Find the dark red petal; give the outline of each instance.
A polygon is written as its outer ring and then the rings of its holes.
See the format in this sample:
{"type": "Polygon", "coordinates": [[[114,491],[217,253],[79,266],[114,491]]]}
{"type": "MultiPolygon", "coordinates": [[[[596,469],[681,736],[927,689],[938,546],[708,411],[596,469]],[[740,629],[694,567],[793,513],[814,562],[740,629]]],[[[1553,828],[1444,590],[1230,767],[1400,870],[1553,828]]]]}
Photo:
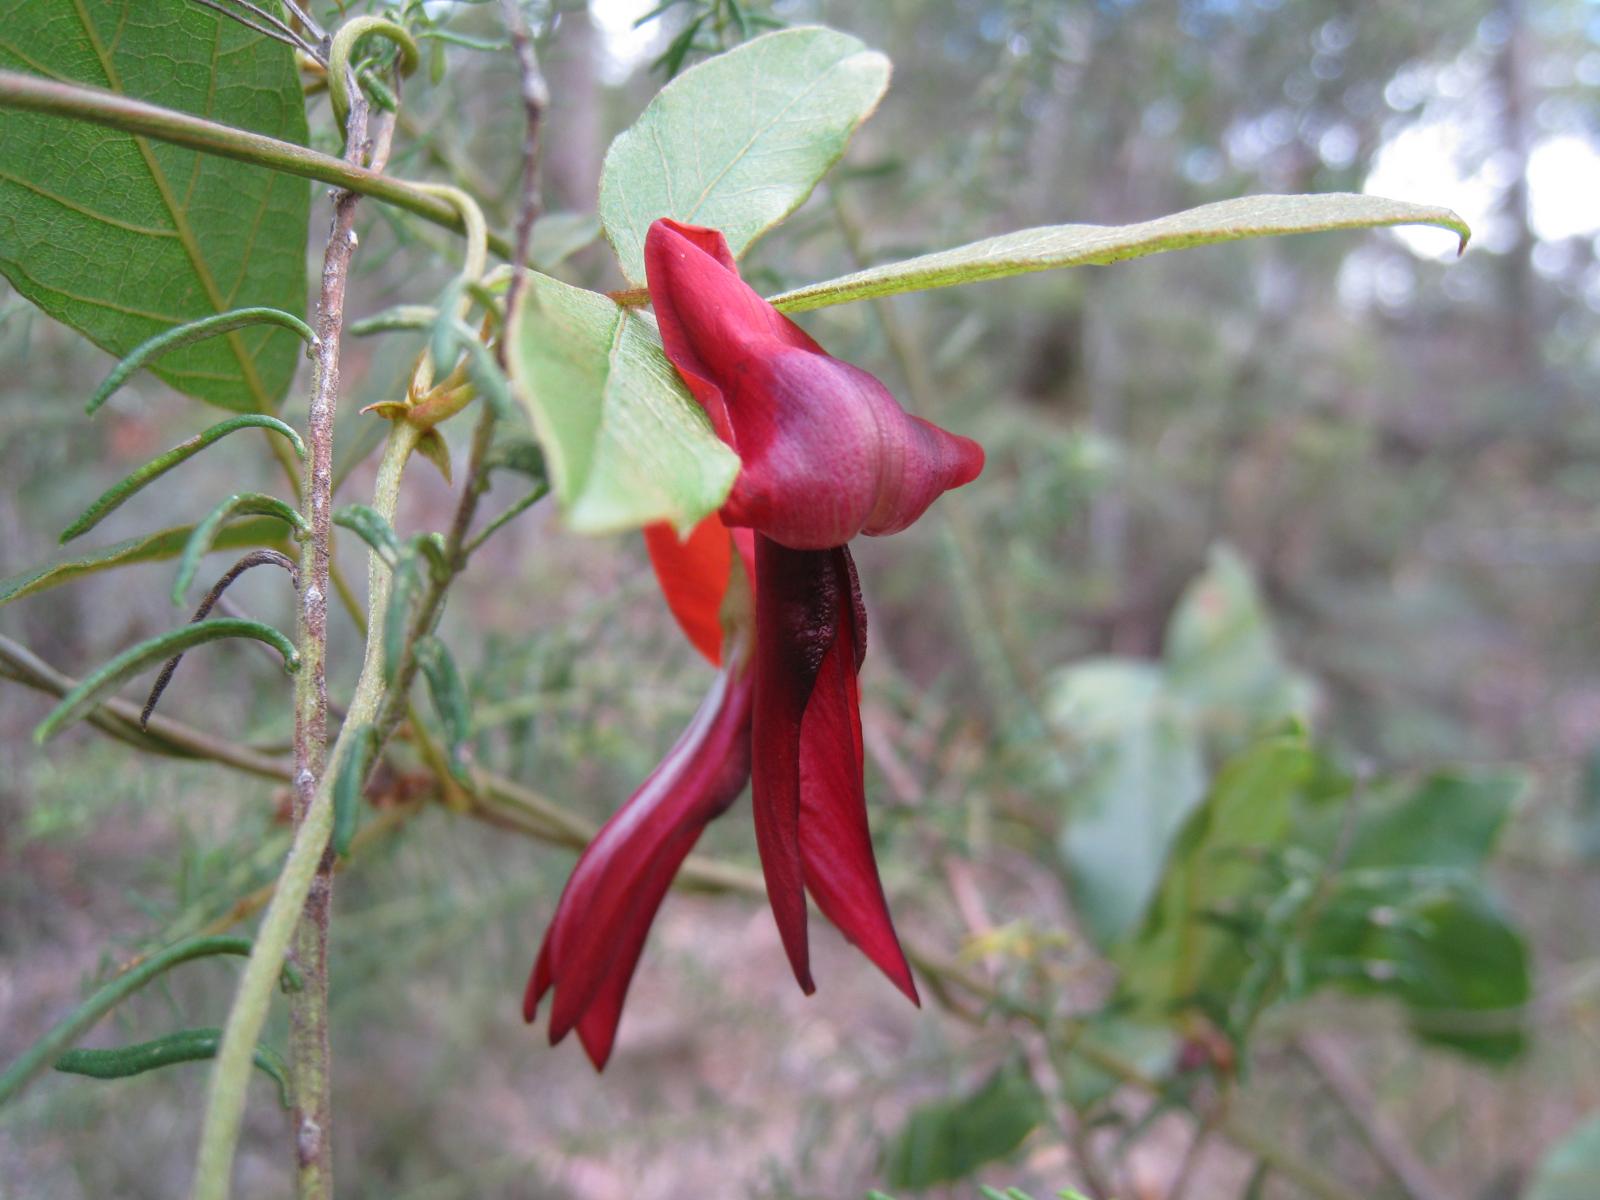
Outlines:
{"type": "MultiPolygon", "coordinates": [[[[868,825],[863,780],[864,763],[857,688],[853,599],[841,588],[838,635],[822,664],[802,722],[800,753],[800,848],[806,884],[824,915],[915,1003],[920,1003],[910,970],[894,929],[877,868],[868,825]]],[[[846,550],[838,549],[840,576],[854,576],[846,550]]]]}
{"type": "Polygon", "coordinates": [[[720,231],[680,224],[663,217],[652,224],[645,240],[645,262],[651,300],[666,354],[687,386],[707,412],[719,437],[737,451],[736,435],[723,399],[723,381],[737,358],[763,343],[798,346],[821,352],[808,335],[779,314],[742,281],[720,231]]]}
{"type": "Polygon", "coordinates": [[[555,988],[549,1035],[555,1043],[594,1010],[583,1037],[593,1057],[597,1046],[609,1047],[639,952],[669,883],[706,824],[732,804],[749,777],[750,722],[754,688],[749,645],[728,645],[728,663],[688,729],[638,792],[610,819],[580,857],[565,888],[530,979],[524,1010],[530,1018],[545,990],[555,988]]]}
{"type": "Polygon", "coordinates": [[[721,611],[731,569],[733,548],[728,531],[714,513],[696,526],[687,539],[681,540],[668,522],[647,526],[643,531],[650,558],[668,606],[692,645],[715,665],[720,665],[723,631],[721,611]]]}
{"type": "Polygon", "coordinates": [[[718,233],[659,220],[646,235],[646,266],[664,349],[685,382],[706,409],[720,437],[739,453],[742,469],[722,514],[728,524],[751,527],[794,549],[821,549],[843,544],[858,533],[889,534],[912,524],[941,492],[971,481],[982,470],[983,452],[977,444],[905,413],[878,379],[834,358],[739,279],[718,233]]]}
{"type": "Polygon", "coordinates": [[[840,577],[835,552],[792,550],[760,534],[756,538],[756,692],[752,730],[752,795],[757,841],[771,905],[782,941],[799,984],[808,994],[815,989],[810,974],[800,828],[802,724],[821,665],[839,633],[841,600],[848,604],[848,582],[840,577]]]}

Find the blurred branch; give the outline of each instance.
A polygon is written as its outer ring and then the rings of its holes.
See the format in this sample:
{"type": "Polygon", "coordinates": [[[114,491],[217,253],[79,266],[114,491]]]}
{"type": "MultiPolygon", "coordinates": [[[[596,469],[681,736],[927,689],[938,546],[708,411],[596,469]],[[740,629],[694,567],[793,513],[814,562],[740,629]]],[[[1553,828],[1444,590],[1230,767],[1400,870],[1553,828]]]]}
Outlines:
{"type": "Polygon", "coordinates": [[[1293,1047],[1356,1128],[1373,1155],[1411,1200],[1449,1200],[1448,1194],[1433,1177],[1428,1167],[1415,1153],[1402,1135],[1381,1113],[1376,1098],[1349,1062],[1346,1052],[1326,1035],[1306,1034],[1294,1040],[1293,1047]]]}

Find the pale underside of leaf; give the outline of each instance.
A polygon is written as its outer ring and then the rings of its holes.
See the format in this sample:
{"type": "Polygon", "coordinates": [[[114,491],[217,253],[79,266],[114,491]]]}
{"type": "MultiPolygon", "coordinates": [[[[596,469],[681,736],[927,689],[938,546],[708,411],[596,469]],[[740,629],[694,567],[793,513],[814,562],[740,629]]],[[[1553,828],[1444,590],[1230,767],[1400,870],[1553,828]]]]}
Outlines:
{"type": "MultiPolygon", "coordinates": [[[[244,305],[265,305],[296,313],[305,310],[305,244],[310,191],[303,182],[271,171],[61,118],[13,113],[0,122],[0,269],[23,295],[118,357],[172,326],[244,305]]],[[[306,129],[299,81],[288,49],[197,5],[139,0],[0,0],[0,65],[59,81],[87,83],[291,141],[305,142],[306,129]]],[[[275,410],[293,377],[298,355],[293,335],[278,328],[235,330],[211,343],[191,345],[152,365],[153,372],[187,394],[239,411],[275,410]]]]}
{"type": "Polygon", "coordinates": [[[649,225],[660,216],[721,229],[736,256],[804,202],[822,176],[839,159],[856,127],[871,114],[889,84],[889,60],[848,35],[821,28],[794,28],[767,34],[684,72],[661,91],[637,121],[613,142],[602,169],[599,216],[627,279],[644,284],[643,243],[649,225]]]}
{"type": "Polygon", "coordinates": [[[606,297],[536,275],[514,321],[510,367],[514,388],[530,414],[570,528],[583,533],[605,533],[667,520],[684,532],[723,503],[738,471],[738,458],[714,436],[703,412],[684,387],[662,352],[652,317],[620,307],[606,297]]]}
{"type": "Polygon", "coordinates": [[[796,312],[897,293],[945,287],[1064,267],[1107,264],[1161,252],[1258,237],[1402,225],[1431,225],[1457,233],[1464,250],[1470,231],[1460,217],[1448,209],[1351,193],[1308,195],[1254,195],[1217,202],[1145,222],[1121,226],[1073,224],[1031,228],[808,285],[772,297],[771,302],[783,311],[796,312]]]}

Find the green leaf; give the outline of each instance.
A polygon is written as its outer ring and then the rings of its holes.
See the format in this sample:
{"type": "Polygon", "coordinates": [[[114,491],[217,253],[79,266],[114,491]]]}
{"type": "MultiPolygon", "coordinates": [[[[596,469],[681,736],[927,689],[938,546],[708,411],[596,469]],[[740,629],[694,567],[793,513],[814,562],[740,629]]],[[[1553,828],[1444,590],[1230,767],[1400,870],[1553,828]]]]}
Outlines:
{"type": "Polygon", "coordinates": [[[1207,733],[1235,751],[1251,737],[1290,720],[1308,722],[1314,693],[1309,679],[1289,666],[1283,658],[1248,564],[1229,546],[1213,546],[1206,570],[1185,589],[1167,630],[1164,649],[1169,681],[1176,692],[1190,699],[1202,711],[1207,733]]]}
{"type": "Polygon", "coordinates": [[[378,730],[370,724],[363,724],[353,735],[352,747],[340,764],[333,791],[334,819],[330,843],[336,855],[347,859],[357,826],[364,782],[379,748],[378,730]]]}
{"type": "Polygon", "coordinates": [[[1131,1021],[1114,1014],[1100,1014],[1089,1021],[1062,1049],[1064,1060],[1058,1068],[1064,1096],[1074,1108],[1082,1111],[1110,1096],[1123,1084],[1123,1080],[1098,1067],[1077,1050],[1106,1052],[1138,1067],[1152,1078],[1160,1076],[1173,1060],[1177,1037],[1171,1029],[1131,1021]]]}
{"type": "Polygon", "coordinates": [[[276,629],[256,621],[228,618],[210,618],[189,624],[145,640],[125,651],[81,681],[36,728],[34,735],[36,742],[46,742],[68,724],[87,713],[106,694],[139,671],[202,644],[224,638],[250,638],[264,642],[280,652],[284,660],[285,670],[291,673],[299,669],[300,658],[292,642],[276,629]]]}
{"type": "Polygon", "coordinates": [[[1171,696],[1159,666],[1104,658],[1080,663],[1057,675],[1046,703],[1048,718],[1081,748],[1059,846],[1076,907],[1097,942],[1107,946],[1135,929],[1158,885],[1173,838],[1183,821],[1205,795],[1206,775],[1198,733],[1187,705],[1171,696]]]}
{"type": "Polygon", "coordinates": [[[304,459],[305,445],[293,428],[274,417],[257,414],[249,414],[225,420],[191,437],[138,468],[105,492],[62,533],[60,540],[65,544],[93,528],[140,490],[220,439],[244,428],[264,428],[280,434],[290,440],[298,456],[304,459]]]}
{"type": "MultiPolygon", "coordinates": [[[[100,1079],[125,1078],[178,1063],[207,1060],[215,1057],[221,1038],[221,1030],[216,1028],[198,1028],[178,1032],[143,1043],[108,1049],[75,1049],[62,1054],[53,1064],[55,1071],[100,1079]]],[[[281,1057],[265,1046],[256,1046],[253,1060],[256,1067],[276,1082],[281,1106],[286,1110],[292,1105],[287,1071],[281,1057]]]]}
{"type": "Polygon", "coordinates": [[[1256,237],[1400,225],[1432,225],[1458,233],[1463,248],[1471,232],[1459,216],[1447,209],[1348,193],[1313,195],[1256,195],[1217,202],[1154,220],[1122,226],[1071,224],[1027,229],[804,286],[771,298],[777,308],[794,312],[903,292],[951,286],[1055,268],[1105,264],[1155,253],[1256,237]]]}
{"type": "Polygon", "coordinates": [[[1527,791],[1528,779],[1520,770],[1460,770],[1435,772],[1394,800],[1380,799],[1364,807],[1342,865],[1343,869],[1429,867],[1478,872],[1491,852],[1513,804],[1527,791]]]}
{"type": "Polygon", "coordinates": [[[1522,1010],[1532,995],[1526,943],[1477,884],[1469,880],[1450,885],[1430,884],[1405,871],[1342,877],[1311,932],[1304,957],[1311,984],[1333,984],[1361,995],[1390,995],[1405,1004],[1413,1032],[1422,1039],[1492,1063],[1503,1063],[1517,1056],[1525,1046],[1522,1010]]]}
{"type": "MultiPolygon", "coordinates": [[[[194,526],[180,526],[131,538],[15,574],[0,581],[0,605],[67,583],[89,574],[125,565],[174,558],[182,552],[193,534],[194,526]]],[[[263,546],[282,549],[287,545],[283,523],[273,518],[260,518],[240,522],[222,529],[210,546],[212,551],[263,546]]]]}
{"type": "Polygon", "coordinates": [[[443,642],[430,635],[419,639],[414,650],[419,665],[425,676],[434,708],[444,728],[451,768],[458,778],[466,779],[467,775],[465,752],[467,742],[471,735],[471,708],[465,684],[453,657],[443,642]]]}
{"type": "Polygon", "coordinates": [[[644,285],[643,244],[648,225],[661,216],[722,230],[735,257],[798,207],[841,155],[854,129],[873,111],[889,83],[890,62],[851,36],[813,26],[766,34],[690,69],[662,89],[633,126],[614,140],[602,168],[598,215],[628,280],[644,285]]]}
{"type": "Polygon", "coordinates": [[[1023,1063],[1013,1062],[1001,1068],[976,1092],[916,1109],[887,1151],[886,1180],[889,1186],[918,1189],[964,1178],[983,1165],[1012,1153],[1047,1116],[1042,1096],[1023,1063]]]}
{"type": "Polygon", "coordinates": [[[281,500],[261,493],[240,493],[229,497],[219,504],[196,526],[182,553],[172,592],[173,604],[181,605],[200,563],[201,557],[211,550],[226,522],[236,515],[256,515],[273,517],[300,536],[310,531],[302,514],[281,500]]]}
{"type": "Polygon", "coordinates": [[[1237,907],[1266,886],[1265,856],[1284,843],[1295,798],[1314,777],[1318,759],[1304,737],[1297,734],[1264,739],[1223,766],[1203,804],[1191,815],[1174,844],[1157,895],[1136,938],[1113,952],[1112,958],[1122,969],[1121,989],[1134,1011],[1145,1017],[1168,1015],[1209,991],[1230,998],[1247,964],[1240,938],[1215,923],[1214,916],[1237,907]]]}
{"type": "MultiPolygon", "coordinates": [[[[302,179],[87,123],[12,111],[0,123],[0,270],[20,293],[119,358],[170,327],[244,306],[264,306],[301,314],[305,309],[305,262],[310,190],[302,179]]],[[[301,86],[290,49],[210,10],[179,0],[0,0],[0,67],[103,88],[302,145],[307,138],[301,86]]],[[[188,395],[237,411],[271,411],[280,404],[296,368],[299,340],[286,329],[259,326],[178,350],[151,366],[157,375],[188,395]]]]}
{"type": "Polygon", "coordinates": [[[0,1106],[5,1103],[89,1030],[102,1017],[123,1000],[171,968],[194,959],[215,955],[247,956],[252,952],[250,939],[233,936],[210,936],[189,938],[157,951],[103,985],[27,1049],[0,1076],[0,1106]]]}
{"type": "Polygon", "coordinates": [[[378,556],[392,570],[406,550],[387,519],[370,506],[353,504],[337,510],[332,519],[333,524],[350,530],[358,535],[378,556]]]}
{"type": "Polygon", "coordinates": [[[1540,1162],[1522,1200],[1591,1200],[1600,1195],[1600,1112],[1589,1116],[1546,1153],[1540,1162]]]}
{"type": "Polygon", "coordinates": [[[636,310],[622,308],[603,296],[535,274],[512,322],[509,364],[514,388],[528,411],[570,526],[585,533],[612,532],[668,520],[683,533],[723,503],[738,471],[738,459],[711,431],[710,423],[663,354],[653,318],[636,310]]]}
{"type": "Polygon", "coordinates": [[[275,324],[296,333],[306,345],[308,356],[313,355],[320,341],[313,330],[300,318],[277,309],[256,307],[239,309],[189,322],[149,338],[124,357],[96,390],[86,406],[87,414],[92,415],[139,369],[159,357],[200,341],[258,324],[275,324]]]}
{"type": "Polygon", "coordinates": [[[575,212],[551,212],[539,217],[532,229],[529,248],[529,263],[536,269],[547,272],[594,241],[600,234],[599,220],[595,214],[575,212]]]}

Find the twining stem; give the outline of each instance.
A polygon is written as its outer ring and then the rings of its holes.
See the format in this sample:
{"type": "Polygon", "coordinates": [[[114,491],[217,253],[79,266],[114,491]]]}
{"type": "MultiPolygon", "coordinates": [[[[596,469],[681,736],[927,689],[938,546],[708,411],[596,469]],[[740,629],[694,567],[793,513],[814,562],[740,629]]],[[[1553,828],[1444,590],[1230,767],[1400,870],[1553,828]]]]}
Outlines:
{"type": "MultiPolygon", "coordinates": [[[[0,109],[18,109],[68,117],[317,180],[394,205],[456,232],[466,232],[459,209],[418,186],[363,166],[291,143],[84,85],[58,82],[15,71],[0,70],[0,109]]],[[[503,258],[511,257],[510,245],[503,237],[491,234],[489,247],[503,258]]]]}
{"type": "MultiPolygon", "coordinates": [[[[307,422],[308,454],[302,494],[311,534],[301,563],[297,631],[304,661],[295,696],[294,769],[294,819],[297,826],[304,825],[326,771],[328,705],[326,667],[330,580],[333,426],[340,386],[340,355],[348,274],[357,240],[354,225],[359,196],[346,190],[335,197],[333,217],[326,244],[318,308],[318,348],[307,422]]],[[[328,929],[332,907],[333,855],[325,849],[313,872],[301,917],[293,936],[291,955],[306,979],[306,986],[291,998],[289,1049],[294,1082],[293,1124],[300,1200],[332,1200],[330,1041],[328,1027],[328,929]]],[[[345,124],[348,160],[356,165],[367,155],[368,109],[364,102],[349,107],[345,124]]]]}

